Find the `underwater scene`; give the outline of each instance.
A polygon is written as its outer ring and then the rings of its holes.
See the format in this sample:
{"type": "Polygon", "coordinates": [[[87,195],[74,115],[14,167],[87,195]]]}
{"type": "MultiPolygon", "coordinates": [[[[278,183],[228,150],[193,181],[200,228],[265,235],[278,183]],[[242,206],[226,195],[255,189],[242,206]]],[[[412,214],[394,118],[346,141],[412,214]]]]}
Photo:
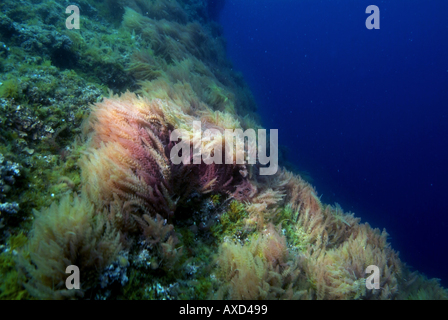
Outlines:
{"type": "Polygon", "coordinates": [[[446,239],[448,179],[448,40],[448,1],[394,1],[226,0],[1,0],[0,7],[0,300],[298,300],[448,300],[448,243],[446,239]]]}

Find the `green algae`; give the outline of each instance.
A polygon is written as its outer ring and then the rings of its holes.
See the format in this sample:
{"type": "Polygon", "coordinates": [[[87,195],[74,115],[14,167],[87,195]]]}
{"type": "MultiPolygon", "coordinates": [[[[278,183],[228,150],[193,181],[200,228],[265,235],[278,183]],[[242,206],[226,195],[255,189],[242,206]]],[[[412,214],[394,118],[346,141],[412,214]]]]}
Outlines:
{"type": "Polygon", "coordinates": [[[25,245],[28,239],[21,231],[19,234],[11,236],[8,240],[6,245],[7,249],[0,254],[0,300],[23,300],[30,299],[29,295],[22,285],[26,280],[24,274],[17,270],[16,267],[17,251],[25,245]]]}

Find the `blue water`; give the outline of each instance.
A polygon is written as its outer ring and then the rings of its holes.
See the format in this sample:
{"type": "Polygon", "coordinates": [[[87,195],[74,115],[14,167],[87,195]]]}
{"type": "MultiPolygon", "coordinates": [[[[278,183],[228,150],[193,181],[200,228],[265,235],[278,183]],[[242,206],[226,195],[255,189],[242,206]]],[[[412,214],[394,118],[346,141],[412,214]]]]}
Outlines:
{"type": "Polygon", "coordinates": [[[386,228],[391,237],[390,242],[404,262],[431,277],[441,278],[443,286],[448,287],[448,202],[448,1],[396,1],[266,0],[227,0],[218,20],[223,26],[228,45],[228,53],[236,69],[242,71],[254,93],[265,128],[279,129],[279,142],[290,148],[289,159],[302,170],[309,171],[322,200],[327,203],[339,202],[346,211],[351,211],[375,227],[386,228]],[[380,30],[368,30],[365,25],[367,6],[374,4],[380,8],[380,30]]]}

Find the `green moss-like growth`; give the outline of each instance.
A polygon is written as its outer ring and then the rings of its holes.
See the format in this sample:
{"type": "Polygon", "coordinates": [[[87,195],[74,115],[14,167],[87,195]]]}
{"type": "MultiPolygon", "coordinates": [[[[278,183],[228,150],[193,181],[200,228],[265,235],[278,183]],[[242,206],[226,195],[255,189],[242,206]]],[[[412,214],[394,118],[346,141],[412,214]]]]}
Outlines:
{"type": "Polygon", "coordinates": [[[102,270],[115,260],[121,248],[120,235],[107,221],[104,213],[98,209],[83,195],[64,196],[59,203],[54,202],[49,208],[36,212],[36,217],[29,243],[18,256],[18,262],[20,269],[26,273],[28,281],[24,285],[30,294],[39,299],[65,299],[83,295],[86,291],[96,284],[98,277],[98,270],[102,270]],[[66,268],[71,265],[78,266],[81,276],[80,290],[68,290],[65,284],[67,277],[66,268]]]}
{"type": "Polygon", "coordinates": [[[19,235],[11,236],[7,243],[7,249],[0,254],[0,300],[22,300],[29,299],[30,297],[27,291],[23,288],[22,283],[25,282],[25,276],[17,271],[16,266],[16,260],[17,250],[24,246],[27,241],[27,237],[22,233],[17,234],[19,235]]]}
{"type": "Polygon", "coordinates": [[[47,155],[49,156],[34,155],[31,157],[34,167],[25,169],[26,183],[31,187],[23,192],[20,199],[24,202],[20,204],[22,211],[29,212],[35,208],[47,207],[54,201],[59,199],[66,194],[79,189],[80,183],[80,171],[77,163],[79,158],[85,147],[74,144],[71,149],[66,149],[58,155],[47,155]]]}
{"type": "Polygon", "coordinates": [[[20,85],[19,81],[16,79],[12,79],[5,81],[0,87],[0,97],[2,98],[11,99],[9,98],[18,99],[19,97],[21,92],[20,85]]]}
{"type": "Polygon", "coordinates": [[[248,214],[245,209],[245,205],[239,201],[233,200],[229,205],[227,211],[223,214],[221,216],[218,223],[211,228],[213,235],[220,241],[226,237],[231,237],[236,236],[241,237],[245,232],[245,223],[244,219],[248,216],[248,214]]]}
{"type": "Polygon", "coordinates": [[[284,231],[284,235],[285,235],[289,243],[290,243],[295,247],[299,249],[303,249],[307,244],[306,238],[304,232],[301,232],[300,228],[298,229],[295,223],[297,220],[299,213],[298,211],[295,211],[288,205],[281,209],[276,217],[276,222],[281,224],[284,231]]]}

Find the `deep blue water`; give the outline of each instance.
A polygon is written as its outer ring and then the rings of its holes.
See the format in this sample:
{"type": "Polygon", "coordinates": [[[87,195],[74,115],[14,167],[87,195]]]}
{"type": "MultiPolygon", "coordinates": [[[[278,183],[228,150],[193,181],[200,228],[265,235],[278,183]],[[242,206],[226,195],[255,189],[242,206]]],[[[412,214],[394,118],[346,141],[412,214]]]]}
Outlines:
{"type": "Polygon", "coordinates": [[[448,192],[448,1],[437,0],[423,1],[305,0],[227,0],[219,18],[228,42],[228,53],[236,69],[242,71],[254,93],[265,128],[279,129],[279,142],[290,148],[289,159],[302,170],[309,171],[322,200],[327,203],[339,202],[346,211],[351,211],[375,227],[387,228],[393,248],[399,251],[402,260],[430,277],[441,278],[444,286],[448,286],[448,192]],[[365,25],[367,6],[374,4],[380,8],[380,30],[368,30],[365,25]]]}

